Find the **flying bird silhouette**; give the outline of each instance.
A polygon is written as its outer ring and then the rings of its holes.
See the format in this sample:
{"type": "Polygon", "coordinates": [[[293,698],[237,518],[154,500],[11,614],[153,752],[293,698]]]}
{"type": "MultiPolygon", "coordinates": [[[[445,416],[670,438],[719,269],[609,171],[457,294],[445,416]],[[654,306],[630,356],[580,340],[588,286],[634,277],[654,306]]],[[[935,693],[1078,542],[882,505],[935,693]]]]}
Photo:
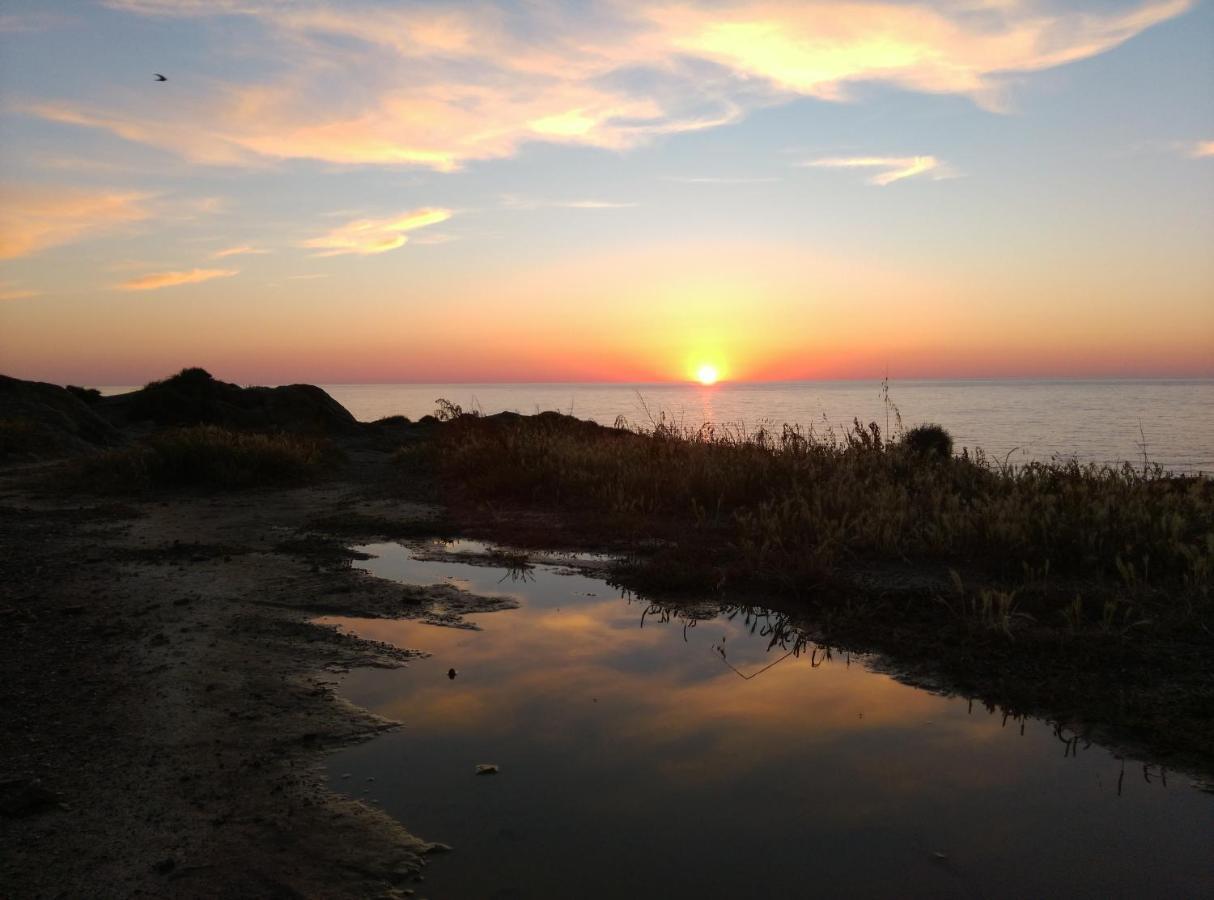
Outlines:
{"type": "Polygon", "coordinates": [[[168,80],[165,76],[159,73],[154,73],[154,77],[156,81],[160,82],[164,82],[168,80]]]}

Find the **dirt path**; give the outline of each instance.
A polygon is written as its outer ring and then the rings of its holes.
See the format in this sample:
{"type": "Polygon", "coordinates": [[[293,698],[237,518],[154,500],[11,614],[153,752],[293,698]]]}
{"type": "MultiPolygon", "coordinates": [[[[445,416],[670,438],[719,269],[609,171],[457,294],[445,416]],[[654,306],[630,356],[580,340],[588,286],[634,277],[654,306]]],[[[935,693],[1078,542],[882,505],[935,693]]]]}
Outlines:
{"type": "Polygon", "coordinates": [[[336,697],[324,675],[356,665],[402,666],[411,654],[308,624],[314,613],[453,617],[477,607],[476,598],[451,594],[420,596],[351,569],[336,544],[308,536],[308,522],[334,515],[394,522],[415,529],[436,511],[422,504],[367,499],[365,467],[383,464],[369,455],[347,472],[349,480],[306,489],[118,504],[95,498],[77,501],[38,484],[35,469],[0,474],[0,705],[5,711],[0,748],[0,895],[8,897],[390,897],[411,895],[428,854],[445,848],[412,837],[387,815],[327,790],[322,772],[324,753],[392,726],[336,697]]]}

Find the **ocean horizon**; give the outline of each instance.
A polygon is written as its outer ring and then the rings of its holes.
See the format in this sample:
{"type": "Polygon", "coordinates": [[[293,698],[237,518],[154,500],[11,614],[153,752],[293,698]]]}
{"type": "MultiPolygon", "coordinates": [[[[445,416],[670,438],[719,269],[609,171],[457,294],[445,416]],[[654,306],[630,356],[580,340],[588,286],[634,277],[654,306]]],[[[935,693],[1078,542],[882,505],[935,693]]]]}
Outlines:
{"type": "MultiPolygon", "coordinates": [[[[854,420],[877,423],[886,434],[897,430],[897,413],[906,427],[932,421],[950,430],[958,448],[981,449],[990,457],[1014,463],[1073,459],[1114,465],[1156,463],[1174,473],[1214,472],[1214,378],[1033,378],[983,379],[891,379],[886,406],[880,380],[749,382],[727,381],[708,386],[691,383],[517,382],[318,384],[362,422],[400,414],[414,420],[434,412],[438,398],[487,415],[504,411],[531,413],[553,410],[609,425],[621,420],[640,427],[663,421],[694,428],[703,424],[748,429],[794,425],[820,433],[847,430],[854,420]]],[[[106,395],[133,390],[136,386],[100,386],[106,395]]]]}

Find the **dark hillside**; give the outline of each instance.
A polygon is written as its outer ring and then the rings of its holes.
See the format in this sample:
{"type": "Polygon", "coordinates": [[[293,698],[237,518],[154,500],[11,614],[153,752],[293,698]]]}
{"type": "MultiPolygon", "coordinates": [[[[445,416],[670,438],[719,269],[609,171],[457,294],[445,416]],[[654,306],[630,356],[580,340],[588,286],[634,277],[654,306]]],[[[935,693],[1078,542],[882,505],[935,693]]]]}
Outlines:
{"type": "Polygon", "coordinates": [[[77,396],[60,386],[40,382],[26,381],[0,375],[0,459],[33,459],[67,453],[77,453],[96,448],[117,445],[122,439],[117,430],[77,396]]]}
{"type": "Polygon", "coordinates": [[[167,379],[153,382],[134,392],[101,399],[96,405],[98,411],[117,427],[146,423],[163,426],[215,425],[231,428],[282,431],[305,434],[340,435],[358,433],[361,427],[351,414],[320,388],[312,385],[294,385],[275,387],[244,387],[217,380],[201,368],[188,368],[167,379]]]}

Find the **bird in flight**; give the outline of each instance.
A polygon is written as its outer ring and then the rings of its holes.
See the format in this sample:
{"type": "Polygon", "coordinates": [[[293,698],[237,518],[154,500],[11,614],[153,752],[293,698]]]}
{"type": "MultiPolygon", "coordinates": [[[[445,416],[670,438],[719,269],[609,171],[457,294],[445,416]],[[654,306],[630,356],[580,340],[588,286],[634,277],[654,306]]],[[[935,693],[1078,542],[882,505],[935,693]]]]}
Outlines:
{"type": "Polygon", "coordinates": [[[154,73],[154,77],[156,81],[160,82],[164,82],[168,80],[165,76],[159,73],[154,73]]]}

